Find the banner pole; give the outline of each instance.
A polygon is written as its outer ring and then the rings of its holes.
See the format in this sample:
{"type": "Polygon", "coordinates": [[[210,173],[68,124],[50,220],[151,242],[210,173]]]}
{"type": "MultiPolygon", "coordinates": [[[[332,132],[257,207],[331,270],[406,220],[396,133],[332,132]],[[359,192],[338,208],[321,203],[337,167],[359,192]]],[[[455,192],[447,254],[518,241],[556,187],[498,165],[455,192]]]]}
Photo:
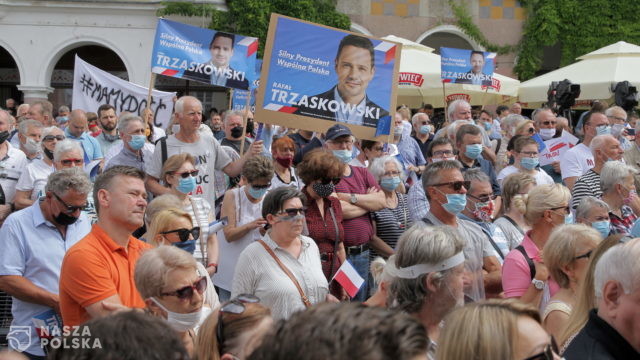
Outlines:
{"type": "Polygon", "coordinates": [[[443,103],[443,105],[445,117],[445,125],[448,121],[447,108],[446,96],[445,89],[445,83],[446,82],[442,81],[443,103]]]}
{"type": "Polygon", "coordinates": [[[233,110],[232,107],[232,103],[234,91],[234,89],[230,89],[229,96],[229,100],[227,109],[230,111],[233,110]]]}
{"type": "Polygon", "coordinates": [[[243,132],[240,147],[240,154],[242,157],[244,148],[246,133],[246,129],[247,123],[248,113],[250,109],[251,91],[249,91],[248,94],[247,99],[244,110],[245,110],[243,116],[243,126],[242,124],[243,132]]]}
{"type": "Polygon", "coordinates": [[[155,85],[156,73],[151,72],[149,87],[147,98],[147,104],[146,109],[151,110],[151,101],[153,88],[155,85]]]}

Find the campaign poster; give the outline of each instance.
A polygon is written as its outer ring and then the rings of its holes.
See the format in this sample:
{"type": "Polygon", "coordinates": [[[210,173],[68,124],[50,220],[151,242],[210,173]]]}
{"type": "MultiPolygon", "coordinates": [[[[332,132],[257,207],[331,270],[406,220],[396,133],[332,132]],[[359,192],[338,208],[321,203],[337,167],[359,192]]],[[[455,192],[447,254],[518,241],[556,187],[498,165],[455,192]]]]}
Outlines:
{"type": "Polygon", "coordinates": [[[259,85],[259,81],[260,73],[262,66],[262,60],[257,58],[255,68],[256,76],[251,86],[251,91],[240,90],[236,90],[232,91],[231,98],[231,104],[230,108],[235,111],[237,111],[245,109],[247,105],[247,98],[251,93],[251,98],[249,103],[249,107],[251,112],[255,113],[256,91],[259,85]]]}
{"type": "Polygon", "coordinates": [[[234,89],[248,90],[255,79],[254,71],[259,39],[230,33],[201,28],[164,19],[159,19],[156,30],[151,62],[152,72],[163,75],[191,80],[234,89]]]}
{"type": "Polygon", "coordinates": [[[349,127],[354,135],[361,139],[376,139],[385,142],[391,130],[391,119],[395,111],[399,61],[401,49],[400,44],[308,22],[272,13],[256,107],[256,118],[263,122],[281,125],[287,127],[322,132],[339,122],[349,127]]]}
{"type": "Polygon", "coordinates": [[[441,79],[445,82],[460,84],[464,84],[479,85],[488,87],[492,86],[492,81],[495,64],[496,53],[442,47],[440,48],[441,60],[441,79]]]}

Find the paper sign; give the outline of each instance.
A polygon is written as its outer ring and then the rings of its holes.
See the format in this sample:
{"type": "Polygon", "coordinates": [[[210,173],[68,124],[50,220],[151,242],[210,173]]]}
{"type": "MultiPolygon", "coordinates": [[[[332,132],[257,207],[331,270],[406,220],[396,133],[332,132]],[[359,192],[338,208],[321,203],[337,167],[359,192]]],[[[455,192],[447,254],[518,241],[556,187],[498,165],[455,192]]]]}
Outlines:
{"type": "Polygon", "coordinates": [[[579,139],[574,136],[567,131],[563,130],[561,137],[552,139],[545,141],[545,147],[540,153],[539,157],[541,166],[547,165],[560,160],[564,153],[578,143],[579,139]]]}

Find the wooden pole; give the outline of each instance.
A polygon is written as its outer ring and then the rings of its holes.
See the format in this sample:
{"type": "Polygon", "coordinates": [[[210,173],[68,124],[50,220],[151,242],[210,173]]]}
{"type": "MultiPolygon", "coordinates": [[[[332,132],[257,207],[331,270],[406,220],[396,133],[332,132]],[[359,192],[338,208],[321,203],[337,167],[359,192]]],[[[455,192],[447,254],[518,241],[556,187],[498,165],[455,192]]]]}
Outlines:
{"type": "Polygon", "coordinates": [[[443,127],[445,123],[446,125],[448,121],[447,107],[446,96],[445,87],[445,83],[446,82],[442,81],[443,100],[443,104],[445,117],[445,121],[443,125],[443,127]]]}
{"type": "Polygon", "coordinates": [[[156,73],[151,72],[150,81],[148,90],[147,103],[146,109],[151,110],[151,103],[152,95],[152,91],[155,85],[156,73]]]}
{"type": "Polygon", "coordinates": [[[250,106],[251,95],[251,91],[248,91],[247,100],[245,106],[245,110],[243,116],[243,124],[242,126],[243,130],[240,147],[240,154],[242,157],[244,148],[246,133],[246,129],[248,114],[250,106]]]}

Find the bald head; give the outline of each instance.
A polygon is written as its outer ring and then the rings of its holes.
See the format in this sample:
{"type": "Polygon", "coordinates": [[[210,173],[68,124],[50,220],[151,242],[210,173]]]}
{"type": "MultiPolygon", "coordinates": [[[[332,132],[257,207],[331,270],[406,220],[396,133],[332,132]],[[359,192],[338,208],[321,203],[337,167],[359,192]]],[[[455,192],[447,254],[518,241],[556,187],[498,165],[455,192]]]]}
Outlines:
{"type": "Polygon", "coordinates": [[[75,137],[79,137],[86,131],[88,123],[87,119],[86,112],[80,109],[76,109],[70,112],[69,119],[69,124],[68,126],[70,134],[75,137]]]}

